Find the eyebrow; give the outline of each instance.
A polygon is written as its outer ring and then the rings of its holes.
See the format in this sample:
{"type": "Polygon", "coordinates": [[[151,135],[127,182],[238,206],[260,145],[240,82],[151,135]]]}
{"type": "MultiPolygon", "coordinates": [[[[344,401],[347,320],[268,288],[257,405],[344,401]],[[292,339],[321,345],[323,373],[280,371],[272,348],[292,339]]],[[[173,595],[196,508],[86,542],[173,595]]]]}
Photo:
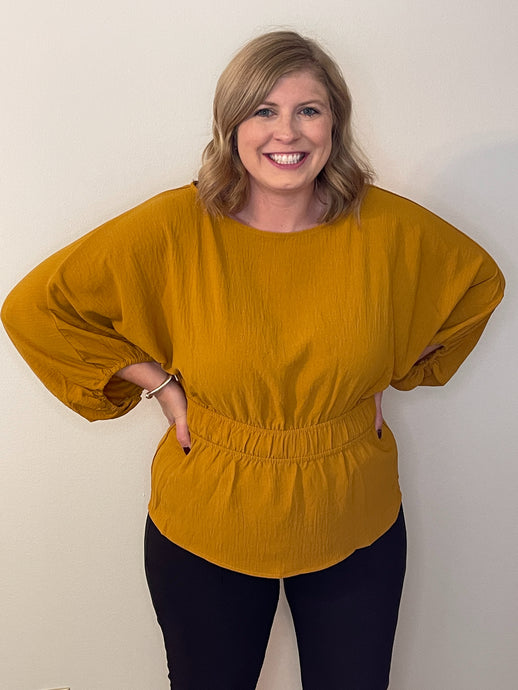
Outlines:
{"type": "MultiPolygon", "coordinates": [[[[312,104],[319,105],[322,107],[328,107],[328,104],[324,102],[319,99],[313,99],[297,104],[296,108],[297,107],[301,107],[306,106],[312,104]]],[[[268,101],[263,101],[260,105],[275,106],[279,105],[278,104],[274,102],[268,101]]]]}

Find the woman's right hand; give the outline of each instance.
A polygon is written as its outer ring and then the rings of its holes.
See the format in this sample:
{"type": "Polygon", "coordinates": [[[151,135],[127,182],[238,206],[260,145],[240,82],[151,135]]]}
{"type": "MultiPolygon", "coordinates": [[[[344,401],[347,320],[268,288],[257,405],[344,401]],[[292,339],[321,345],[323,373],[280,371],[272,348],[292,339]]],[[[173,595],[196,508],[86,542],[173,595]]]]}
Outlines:
{"type": "Polygon", "coordinates": [[[187,422],[187,400],[183,388],[178,382],[172,379],[164,388],[154,395],[161,407],[164,414],[170,425],[176,424],[176,436],[178,441],[187,455],[191,447],[191,440],[187,422]]]}
{"type": "Polygon", "coordinates": [[[176,424],[176,436],[186,455],[190,451],[191,441],[187,421],[187,400],[182,386],[173,378],[162,389],[162,385],[169,375],[157,362],[147,361],[128,365],[117,372],[116,376],[149,391],[159,388],[153,395],[159,403],[170,425],[176,424]]]}

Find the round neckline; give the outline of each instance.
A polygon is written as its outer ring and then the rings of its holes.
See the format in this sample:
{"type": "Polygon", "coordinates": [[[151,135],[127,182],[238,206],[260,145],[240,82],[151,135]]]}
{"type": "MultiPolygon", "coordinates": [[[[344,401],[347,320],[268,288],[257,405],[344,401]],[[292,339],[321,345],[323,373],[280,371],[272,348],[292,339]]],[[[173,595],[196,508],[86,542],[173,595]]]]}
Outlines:
{"type": "MultiPolygon", "coordinates": [[[[344,219],[338,219],[329,223],[321,223],[311,227],[289,232],[263,230],[238,220],[230,216],[227,215],[218,217],[213,220],[228,226],[233,226],[243,232],[262,237],[266,237],[270,236],[276,238],[302,237],[306,237],[316,233],[320,233],[335,226],[344,219]]],[[[196,193],[197,191],[195,181],[190,184],[196,193]]]]}
{"type": "Polygon", "coordinates": [[[263,230],[247,224],[229,216],[223,216],[221,220],[224,223],[241,229],[241,232],[249,233],[258,236],[265,237],[269,236],[277,238],[304,237],[317,233],[321,233],[329,228],[333,227],[338,222],[324,223],[296,231],[286,232],[271,230],[263,230]]]}

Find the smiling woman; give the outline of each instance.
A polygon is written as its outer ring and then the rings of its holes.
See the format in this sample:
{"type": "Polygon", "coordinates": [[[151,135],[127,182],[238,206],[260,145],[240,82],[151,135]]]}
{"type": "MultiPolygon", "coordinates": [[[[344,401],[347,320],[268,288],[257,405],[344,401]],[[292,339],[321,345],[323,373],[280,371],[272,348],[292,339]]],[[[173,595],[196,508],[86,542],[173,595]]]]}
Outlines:
{"type": "MultiPolygon", "coordinates": [[[[350,121],[352,108],[350,95],[340,69],[328,54],[315,42],[287,30],[262,35],[248,43],[231,61],[218,80],[214,99],[213,138],[204,151],[203,164],[199,174],[198,189],[205,206],[211,213],[234,216],[242,211],[249,197],[249,175],[238,152],[238,133],[251,118],[284,118],[284,113],[277,113],[276,106],[283,105],[283,112],[288,104],[271,103],[273,92],[281,87],[284,100],[290,95],[282,86],[288,79],[291,85],[288,90],[298,88],[300,101],[290,103],[291,108],[299,106],[298,120],[331,118],[331,147],[326,160],[313,181],[322,205],[319,221],[330,222],[347,213],[358,210],[363,195],[372,176],[353,140],[350,121]],[[309,91],[305,91],[300,83],[307,79],[309,91]]],[[[282,142],[280,152],[296,150],[282,142]]],[[[310,223],[317,209],[312,208],[310,223]]]]}
{"type": "Polygon", "coordinates": [[[48,258],[13,289],[1,311],[7,330],[23,356],[54,395],[89,420],[117,418],[137,406],[144,388],[157,400],[170,425],[154,456],[145,549],[146,574],[166,648],[173,690],[254,690],[261,670],[282,579],[295,624],[304,690],[386,690],[406,560],[406,541],[395,440],[381,413],[381,392],[390,384],[399,389],[445,384],[472,350],[503,293],[503,278],[493,259],[468,237],[419,205],[370,184],[370,174],[355,153],[350,131],[351,100],[338,66],[313,42],[293,32],[276,32],[257,38],[239,52],[219,80],[215,96],[213,138],[206,149],[198,181],[161,194],[110,221],[48,258]]]}
{"type": "Polygon", "coordinates": [[[280,78],[265,100],[254,113],[237,127],[237,148],[240,159],[248,174],[249,190],[247,202],[235,217],[243,222],[264,229],[272,226],[273,216],[286,217],[286,208],[297,209],[297,216],[293,218],[288,226],[278,227],[278,230],[290,232],[317,225],[324,214],[326,200],[315,195],[315,181],[328,160],[332,149],[333,120],[326,88],[309,70],[290,73],[280,78]]]}

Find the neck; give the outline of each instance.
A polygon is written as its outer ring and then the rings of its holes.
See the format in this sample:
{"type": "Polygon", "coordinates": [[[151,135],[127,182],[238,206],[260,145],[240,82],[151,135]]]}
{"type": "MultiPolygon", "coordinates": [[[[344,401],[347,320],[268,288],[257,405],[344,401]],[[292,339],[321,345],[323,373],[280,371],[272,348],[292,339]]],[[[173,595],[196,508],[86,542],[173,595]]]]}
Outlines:
{"type": "Polygon", "coordinates": [[[252,188],[246,206],[234,217],[239,221],[261,230],[279,232],[295,232],[319,225],[323,207],[312,189],[278,193],[252,188]]]}

